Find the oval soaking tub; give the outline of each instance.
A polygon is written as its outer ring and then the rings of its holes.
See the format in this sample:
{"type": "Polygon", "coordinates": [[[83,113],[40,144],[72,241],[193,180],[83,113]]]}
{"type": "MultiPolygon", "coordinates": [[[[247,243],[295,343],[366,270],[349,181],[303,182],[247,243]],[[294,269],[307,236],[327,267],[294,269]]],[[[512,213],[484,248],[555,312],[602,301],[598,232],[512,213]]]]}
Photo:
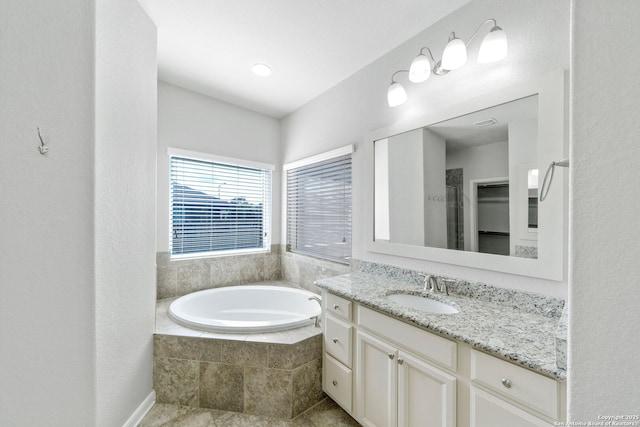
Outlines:
{"type": "Polygon", "coordinates": [[[192,293],[178,298],[169,306],[169,317],[178,324],[195,329],[216,332],[254,333],[278,331],[297,328],[314,322],[313,318],[320,315],[321,309],[317,301],[308,299],[312,297],[320,298],[317,294],[300,289],[280,286],[256,285],[244,285],[210,289],[192,293]]]}

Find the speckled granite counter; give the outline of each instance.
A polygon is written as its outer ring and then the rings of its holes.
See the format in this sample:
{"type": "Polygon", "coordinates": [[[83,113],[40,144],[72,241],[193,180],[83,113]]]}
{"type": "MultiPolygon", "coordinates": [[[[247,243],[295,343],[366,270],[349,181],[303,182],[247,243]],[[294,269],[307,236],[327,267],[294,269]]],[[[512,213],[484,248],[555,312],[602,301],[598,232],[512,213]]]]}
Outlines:
{"type": "Polygon", "coordinates": [[[378,274],[371,270],[315,281],[317,286],[339,296],[346,298],[442,336],[466,343],[477,349],[520,365],[552,378],[566,380],[566,371],[556,365],[556,336],[564,301],[536,294],[459,281],[451,287],[449,296],[422,291],[419,276],[405,276],[378,274]],[[394,293],[423,294],[459,307],[461,312],[455,314],[434,314],[406,307],[392,302],[384,297],[394,293]]]}

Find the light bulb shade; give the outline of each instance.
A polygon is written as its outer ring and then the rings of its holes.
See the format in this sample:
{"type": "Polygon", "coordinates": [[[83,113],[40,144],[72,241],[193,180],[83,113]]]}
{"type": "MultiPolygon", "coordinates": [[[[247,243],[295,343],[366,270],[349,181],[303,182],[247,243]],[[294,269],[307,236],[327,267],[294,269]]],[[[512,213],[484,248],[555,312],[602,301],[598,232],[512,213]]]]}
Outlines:
{"type": "Polygon", "coordinates": [[[402,104],[407,100],[407,96],[406,92],[404,88],[400,83],[396,82],[391,82],[393,83],[389,86],[387,95],[388,97],[388,104],[390,107],[394,107],[398,106],[402,104]]]}
{"type": "Polygon", "coordinates": [[[444,50],[441,63],[442,68],[450,71],[459,68],[465,64],[467,60],[467,52],[466,47],[463,41],[455,37],[449,41],[444,50]]]}
{"type": "Polygon", "coordinates": [[[430,77],[431,73],[431,65],[427,57],[424,54],[420,54],[414,58],[411,64],[409,71],[409,80],[414,83],[420,83],[426,81],[430,77]]]}
{"type": "Polygon", "coordinates": [[[477,62],[482,64],[494,62],[498,61],[506,57],[508,46],[506,34],[500,27],[496,26],[491,29],[491,30],[484,38],[480,47],[478,55],[477,62]]]}

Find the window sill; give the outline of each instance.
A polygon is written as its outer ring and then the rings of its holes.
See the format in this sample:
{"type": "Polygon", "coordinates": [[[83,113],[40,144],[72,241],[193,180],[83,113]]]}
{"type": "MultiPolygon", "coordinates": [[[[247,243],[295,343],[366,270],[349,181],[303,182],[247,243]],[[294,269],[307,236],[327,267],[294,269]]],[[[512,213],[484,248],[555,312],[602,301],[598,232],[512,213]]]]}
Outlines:
{"type": "Polygon", "coordinates": [[[272,252],[271,249],[250,249],[248,250],[242,250],[230,252],[218,253],[189,254],[181,255],[170,255],[169,261],[180,261],[197,260],[215,258],[234,257],[248,255],[252,255],[267,254],[272,252]]]}

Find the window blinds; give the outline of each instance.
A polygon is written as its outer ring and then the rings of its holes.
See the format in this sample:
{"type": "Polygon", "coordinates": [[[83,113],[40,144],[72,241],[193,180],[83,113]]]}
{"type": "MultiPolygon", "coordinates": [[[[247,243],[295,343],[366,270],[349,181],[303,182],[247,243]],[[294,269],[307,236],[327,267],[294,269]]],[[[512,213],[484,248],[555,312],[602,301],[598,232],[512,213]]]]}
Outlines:
{"type": "Polygon", "coordinates": [[[344,263],[348,263],[351,257],[352,182],[351,177],[351,153],[307,165],[287,170],[287,243],[291,251],[344,263]]]}
{"type": "Polygon", "coordinates": [[[271,186],[272,176],[271,170],[171,156],[170,161],[170,216],[171,228],[170,243],[172,255],[199,254],[243,251],[269,248],[270,242],[271,186]]]}

